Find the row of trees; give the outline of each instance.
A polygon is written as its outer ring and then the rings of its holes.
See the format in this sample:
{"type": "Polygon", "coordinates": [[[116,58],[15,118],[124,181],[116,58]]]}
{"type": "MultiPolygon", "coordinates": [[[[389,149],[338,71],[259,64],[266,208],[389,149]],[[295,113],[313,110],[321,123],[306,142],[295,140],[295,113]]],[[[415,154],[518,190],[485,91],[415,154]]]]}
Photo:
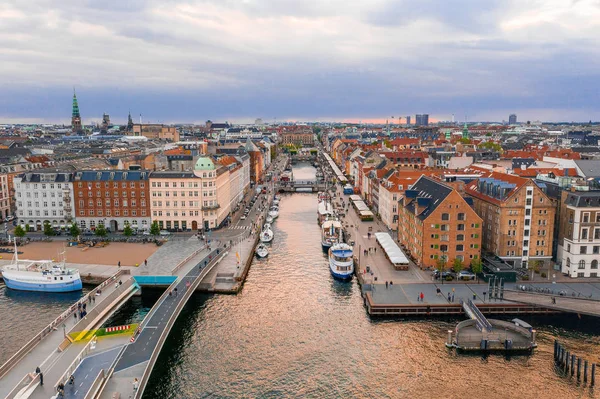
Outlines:
{"type": "MultiPolygon", "coordinates": [[[[472,260],[470,265],[473,273],[477,274],[482,272],[482,261],[478,258],[472,260]]],[[[465,267],[463,263],[464,262],[457,258],[452,262],[452,268],[455,273],[458,273],[464,269],[465,267]]],[[[441,257],[437,261],[437,269],[441,272],[445,270],[446,264],[446,260],[441,257]]]]}
{"type": "MultiPolygon", "coordinates": [[[[30,231],[30,227],[27,223],[24,228],[19,225],[15,228],[14,236],[22,238],[30,231]]],[[[105,237],[109,234],[106,228],[102,223],[95,228],[94,235],[101,237],[105,237]]],[[[45,222],[43,228],[44,235],[48,236],[52,236],[56,235],[55,229],[51,225],[49,222],[45,222]]],[[[74,222],[69,229],[69,234],[73,237],[78,237],[81,233],[80,229],[74,222]]],[[[150,234],[157,237],[160,233],[160,228],[157,222],[155,220],[150,227],[150,234]]],[[[134,232],[129,223],[126,223],[122,234],[128,237],[133,235],[134,232]]]]}

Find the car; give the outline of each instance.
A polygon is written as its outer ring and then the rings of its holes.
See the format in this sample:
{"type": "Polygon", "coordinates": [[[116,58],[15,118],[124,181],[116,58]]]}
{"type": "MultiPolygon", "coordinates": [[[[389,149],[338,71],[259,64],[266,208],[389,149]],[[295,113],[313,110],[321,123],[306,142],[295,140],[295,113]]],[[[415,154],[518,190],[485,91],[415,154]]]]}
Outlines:
{"type": "Polygon", "coordinates": [[[464,270],[459,272],[457,277],[458,279],[467,280],[474,280],[476,276],[475,274],[468,270],[464,270]]]}
{"type": "Polygon", "coordinates": [[[165,230],[161,230],[160,233],[161,236],[169,236],[172,234],[169,231],[165,230]]]}
{"type": "Polygon", "coordinates": [[[146,236],[150,235],[150,231],[148,230],[144,230],[142,234],[145,236],[146,236]]]}
{"type": "MultiPolygon", "coordinates": [[[[453,279],[455,278],[455,274],[453,272],[447,271],[443,271],[441,274],[441,275],[444,280],[453,279]]],[[[432,274],[432,275],[435,279],[439,279],[440,278],[440,274],[439,270],[435,270],[432,274]]]]}
{"type": "Polygon", "coordinates": [[[242,215],[240,219],[240,220],[244,220],[248,217],[246,215],[242,215]]]}

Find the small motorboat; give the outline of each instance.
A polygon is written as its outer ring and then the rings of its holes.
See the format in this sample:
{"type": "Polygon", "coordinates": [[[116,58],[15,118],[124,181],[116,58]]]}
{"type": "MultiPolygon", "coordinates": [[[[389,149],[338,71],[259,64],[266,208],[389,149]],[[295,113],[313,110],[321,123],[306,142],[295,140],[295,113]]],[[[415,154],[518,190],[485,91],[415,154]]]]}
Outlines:
{"type": "Polygon", "coordinates": [[[261,243],[256,248],[255,253],[258,258],[264,258],[268,256],[269,255],[269,251],[267,246],[266,245],[261,243]]]}
{"type": "Polygon", "coordinates": [[[279,215],[279,208],[276,206],[272,206],[269,211],[268,216],[270,216],[274,219],[276,219],[279,215]]]}
{"type": "Polygon", "coordinates": [[[268,215],[267,215],[266,219],[265,219],[268,224],[273,223],[274,220],[272,216],[268,215]]]}
{"type": "Polygon", "coordinates": [[[268,223],[265,223],[262,230],[272,230],[272,226],[271,223],[267,222],[268,223]]]}
{"type": "Polygon", "coordinates": [[[260,241],[264,243],[268,243],[272,241],[274,237],[273,231],[269,229],[265,229],[267,230],[263,230],[260,234],[260,241]]]}

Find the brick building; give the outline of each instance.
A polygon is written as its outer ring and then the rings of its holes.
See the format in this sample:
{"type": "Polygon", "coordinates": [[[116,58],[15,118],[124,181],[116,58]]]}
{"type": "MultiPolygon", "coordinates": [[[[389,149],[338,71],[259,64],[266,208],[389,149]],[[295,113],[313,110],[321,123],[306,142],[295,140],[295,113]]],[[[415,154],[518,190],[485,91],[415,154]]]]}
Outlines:
{"type": "Polygon", "coordinates": [[[302,131],[300,132],[288,132],[282,133],[281,138],[283,144],[292,144],[300,146],[313,147],[314,145],[314,133],[307,131],[302,131]]]}
{"type": "Polygon", "coordinates": [[[512,175],[494,172],[490,172],[483,177],[473,181],[465,186],[465,193],[474,198],[474,209],[483,220],[485,225],[483,232],[483,246],[485,250],[493,253],[509,263],[517,267],[527,267],[530,261],[544,261],[552,259],[552,241],[556,208],[554,202],[531,180],[512,175]]]}
{"type": "Polygon", "coordinates": [[[180,135],[176,127],[172,126],[167,126],[160,124],[133,124],[133,136],[143,136],[149,139],[158,140],[166,140],[176,142],[180,140],[180,135]]]}
{"type": "Polygon", "coordinates": [[[457,190],[434,179],[423,175],[414,185],[400,196],[398,211],[398,240],[415,260],[419,267],[435,267],[439,259],[443,260],[447,268],[451,268],[455,259],[460,259],[467,268],[473,260],[480,258],[482,223],[482,219],[476,214],[471,205],[469,198],[463,198],[457,190]]]}
{"type": "Polygon", "coordinates": [[[133,229],[149,229],[151,223],[150,212],[150,204],[149,173],[145,171],[110,170],[106,171],[81,171],[74,174],[73,188],[75,215],[80,228],[93,230],[101,224],[113,231],[122,231],[127,222],[133,229]]]}

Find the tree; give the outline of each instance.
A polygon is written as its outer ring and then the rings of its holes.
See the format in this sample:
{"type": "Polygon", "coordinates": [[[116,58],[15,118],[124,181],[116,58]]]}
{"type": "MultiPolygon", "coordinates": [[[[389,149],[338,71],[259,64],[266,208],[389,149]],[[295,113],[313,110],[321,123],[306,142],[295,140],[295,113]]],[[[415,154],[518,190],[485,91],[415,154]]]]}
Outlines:
{"type": "Polygon", "coordinates": [[[98,237],[103,237],[107,236],[107,231],[104,225],[103,224],[99,224],[96,228],[95,231],[95,235],[100,236],[98,237]]]}
{"type": "Polygon", "coordinates": [[[51,225],[47,220],[45,223],[44,221],[43,229],[44,235],[48,236],[52,236],[56,234],[55,233],[51,225]]]}
{"type": "Polygon", "coordinates": [[[500,144],[490,141],[486,141],[488,142],[482,143],[478,146],[481,148],[490,149],[498,152],[502,152],[502,148],[500,144]]]}
{"type": "Polygon", "coordinates": [[[15,227],[14,235],[19,238],[21,238],[25,237],[27,232],[20,226],[22,225],[17,225],[16,229],[15,227]]]}
{"type": "Polygon", "coordinates": [[[31,230],[30,226],[31,225],[27,224],[25,226],[25,231],[28,232],[31,230]]]}
{"type": "Polygon", "coordinates": [[[80,230],[76,223],[73,223],[70,228],[70,234],[72,237],[76,237],[80,235],[81,231],[80,230]]]}
{"type": "Polygon", "coordinates": [[[463,270],[464,267],[462,261],[460,260],[461,259],[455,258],[453,262],[453,269],[455,273],[458,273],[463,270]]]}
{"type": "Polygon", "coordinates": [[[481,260],[478,258],[471,260],[471,269],[474,274],[478,274],[482,272],[483,268],[483,266],[481,260]]]}
{"type": "Polygon", "coordinates": [[[436,268],[441,274],[445,269],[445,261],[442,255],[437,259],[436,264],[436,268]]]}
{"type": "Polygon", "coordinates": [[[133,233],[133,231],[129,223],[127,222],[126,222],[124,227],[123,234],[128,237],[130,237],[133,233]]]}
{"type": "Polygon", "coordinates": [[[465,137],[461,138],[458,141],[463,144],[471,144],[471,140],[469,138],[465,137]]]}
{"type": "Polygon", "coordinates": [[[154,236],[158,236],[160,233],[160,228],[157,221],[153,221],[150,228],[150,234],[154,236]]]}

